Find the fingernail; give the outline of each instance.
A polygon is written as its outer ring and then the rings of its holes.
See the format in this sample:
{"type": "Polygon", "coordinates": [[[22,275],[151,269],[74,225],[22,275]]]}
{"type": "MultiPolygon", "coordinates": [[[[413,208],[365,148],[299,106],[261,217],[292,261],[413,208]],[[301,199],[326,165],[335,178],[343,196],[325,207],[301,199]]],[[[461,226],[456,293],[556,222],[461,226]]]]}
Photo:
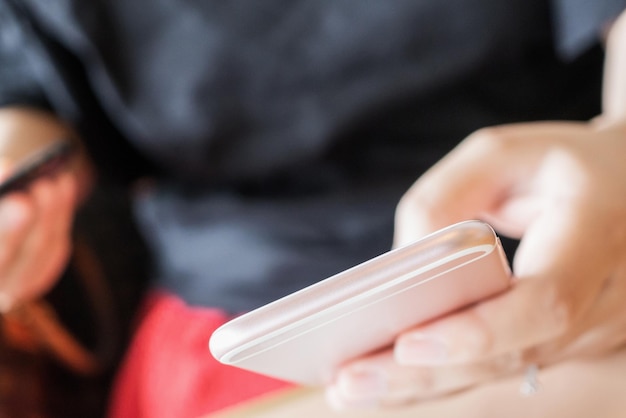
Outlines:
{"type": "Polygon", "coordinates": [[[445,364],[448,358],[448,347],[443,339],[419,333],[404,336],[396,345],[395,350],[395,356],[397,361],[402,364],[409,365],[422,365],[427,366],[445,364]]]}
{"type": "Polygon", "coordinates": [[[336,382],[342,393],[352,398],[369,399],[374,399],[379,397],[384,394],[387,388],[387,379],[384,370],[374,367],[355,367],[340,374],[336,382]]]}

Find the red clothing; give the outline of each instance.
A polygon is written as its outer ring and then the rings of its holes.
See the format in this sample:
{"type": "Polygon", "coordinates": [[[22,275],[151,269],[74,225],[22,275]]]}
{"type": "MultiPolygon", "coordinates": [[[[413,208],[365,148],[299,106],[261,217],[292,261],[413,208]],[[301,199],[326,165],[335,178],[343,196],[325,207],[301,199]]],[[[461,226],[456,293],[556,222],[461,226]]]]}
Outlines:
{"type": "Polygon", "coordinates": [[[140,317],[140,322],[113,389],[109,418],[196,418],[268,392],[287,387],[287,383],[220,364],[211,355],[208,349],[208,340],[214,330],[229,319],[225,313],[217,309],[191,307],[175,296],[161,292],[156,292],[148,297],[140,317]]]}

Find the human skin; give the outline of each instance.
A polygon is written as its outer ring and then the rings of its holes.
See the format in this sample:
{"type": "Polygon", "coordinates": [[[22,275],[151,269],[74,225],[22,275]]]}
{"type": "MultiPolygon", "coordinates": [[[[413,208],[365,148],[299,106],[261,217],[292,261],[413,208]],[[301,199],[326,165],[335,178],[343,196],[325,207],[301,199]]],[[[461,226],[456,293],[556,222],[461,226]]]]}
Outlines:
{"type": "MultiPolygon", "coordinates": [[[[6,312],[23,302],[37,298],[51,288],[63,271],[71,252],[71,228],[76,206],[88,194],[93,177],[91,167],[85,155],[79,147],[66,169],[54,176],[43,178],[32,183],[26,189],[3,196],[0,200],[0,293],[0,312],[6,312]]],[[[0,181],[9,176],[15,163],[31,152],[59,139],[71,139],[75,137],[71,129],[52,115],[33,109],[15,107],[0,110],[0,181]]]]}
{"type": "Polygon", "coordinates": [[[544,368],[570,360],[597,357],[613,352],[626,343],[626,173],[626,15],[625,11],[610,29],[607,41],[602,115],[587,123],[557,122],[526,123],[486,128],[471,135],[414,183],[397,207],[395,245],[403,245],[439,228],[466,219],[481,218],[491,223],[501,234],[522,239],[513,262],[514,279],[510,291],[436,321],[413,328],[398,336],[392,349],[354,360],[341,368],[327,391],[329,401],[337,408],[401,405],[454,393],[522,371],[532,363],[544,368]]]}

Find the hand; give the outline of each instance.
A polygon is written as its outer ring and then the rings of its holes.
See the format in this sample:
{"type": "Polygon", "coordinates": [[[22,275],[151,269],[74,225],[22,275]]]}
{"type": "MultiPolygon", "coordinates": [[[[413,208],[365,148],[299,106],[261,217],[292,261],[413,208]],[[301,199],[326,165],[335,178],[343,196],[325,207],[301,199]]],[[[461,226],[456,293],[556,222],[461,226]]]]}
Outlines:
{"type": "MultiPolygon", "coordinates": [[[[73,215],[79,199],[84,193],[87,175],[82,176],[77,173],[85,173],[84,164],[73,159],[67,168],[55,175],[37,179],[25,189],[11,193],[0,198],[0,278],[0,312],[7,311],[17,304],[37,297],[46,292],[60,276],[68,260],[71,249],[71,230],[73,215]]],[[[0,141],[3,145],[0,161],[0,183],[12,173],[13,159],[5,156],[27,153],[28,148],[38,148],[40,144],[24,145],[27,140],[44,142],[64,137],[68,137],[69,133],[65,127],[51,117],[41,113],[22,109],[18,110],[3,110],[0,115],[0,141]],[[17,152],[14,144],[22,148],[17,152]]]]}
{"type": "Polygon", "coordinates": [[[482,218],[491,223],[500,233],[522,239],[512,266],[516,278],[509,292],[443,318],[409,330],[398,337],[392,349],[353,361],[342,368],[328,391],[329,400],[337,407],[383,405],[396,405],[453,393],[502,376],[518,373],[530,364],[546,367],[566,359],[599,356],[626,343],[626,169],[623,158],[626,148],[626,11],[609,32],[605,70],[603,116],[592,123],[532,123],[484,129],[472,135],[416,182],[403,198],[397,210],[396,245],[403,245],[441,227],[466,219],[482,218]]]}
{"type": "Polygon", "coordinates": [[[599,126],[595,124],[561,123],[535,123],[486,129],[473,135],[416,182],[402,200],[397,213],[397,244],[402,245],[436,229],[464,219],[482,218],[492,223],[501,233],[522,239],[514,261],[515,282],[510,290],[504,294],[429,324],[417,327],[399,336],[393,349],[354,361],[343,368],[330,392],[336,403],[345,405],[367,403],[398,404],[457,391],[497,377],[520,371],[530,363],[543,367],[568,358],[605,354],[626,342],[626,165],[622,162],[626,151],[626,125],[599,126]]]}

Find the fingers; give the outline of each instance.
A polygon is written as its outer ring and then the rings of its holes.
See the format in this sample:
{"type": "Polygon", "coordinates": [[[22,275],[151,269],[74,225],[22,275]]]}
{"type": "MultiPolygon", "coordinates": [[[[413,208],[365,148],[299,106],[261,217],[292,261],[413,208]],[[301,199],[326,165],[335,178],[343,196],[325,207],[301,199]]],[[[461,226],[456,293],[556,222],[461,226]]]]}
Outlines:
{"type": "Polygon", "coordinates": [[[2,244],[0,247],[0,312],[5,312],[11,309],[14,299],[10,287],[11,280],[7,273],[11,269],[13,264],[17,258],[22,244],[26,238],[34,223],[35,215],[35,209],[32,200],[22,195],[12,195],[0,200],[0,241],[2,244]]]}
{"type": "Polygon", "coordinates": [[[443,367],[408,367],[397,364],[392,352],[389,350],[354,362],[346,366],[339,372],[333,385],[328,389],[327,396],[332,405],[337,408],[367,408],[385,406],[398,406],[445,395],[465,389],[490,380],[497,376],[505,376],[522,370],[523,364],[521,357],[508,354],[472,364],[443,367]]]}
{"type": "MultiPolygon", "coordinates": [[[[555,342],[521,351],[513,351],[470,363],[421,366],[407,366],[397,361],[397,347],[395,354],[388,350],[349,363],[340,370],[332,386],[327,389],[328,402],[337,409],[388,407],[399,406],[455,393],[495,379],[521,373],[530,364],[548,365],[574,357],[579,358],[606,354],[607,341],[611,342],[613,349],[624,342],[623,332],[626,319],[613,317],[611,321],[604,321],[606,315],[610,315],[611,309],[621,302],[619,295],[622,287],[626,287],[622,281],[614,280],[604,290],[587,322],[599,323],[600,327],[594,327],[589,331],[577,336],[575,341],[555,342]]],[[[459,345],[468,341],[457,341],[459,345]]]]}
{"type": "Polygon", "coordinates": [[[576,358],[588,358],[604,355],[619,347],[623,347],[626,342],[626,315],[622,314],[624,307],[624,295],[626,295],[626,266],[621,265],[606,283],[589,313],[583,317],[569,333],[559,340],[538,349],[538,354],[547,361],[551,363],[576,358]]]}
{"type": "MultiPolygon", "coordinates": [[[[558,149],[561,144],[574,142],[586,133],[584,125],[572,123],[533,123],[483,129],[470,136],[415,183],[401,199],[396,212],[395,245],[399,246],[407,244],[435,230],[456,222],[469,219],[484,218],[492,223],[501,234],[519,237],[526,227],[544,207],[540,198],[546,177],[540,170],[549,149],[558,149]]],[[[565,188],[559,194],[573,190],[573,185],[565,188]]],[[[548,181],[547,186],[555,185],[553,181],[548,181]]]]}
{"type": "MultiPolygon", "coordinates": [[[[396,353],[399,363],[411,365],[436,365],[469,363],[498,355],[530,348],[562,337],[575,327],[579,319],[588,313],[610,274],[611,264],[606,253],[589,247],[588,241],[574,239],[582,223],[581,217],[572,215],[570,219],[562,214],[557,221],[550,216],[536,222],[538,230],[525,237],[524,259],[518,269],[521,273],[510,291],[457,313],[414,329],[401,335],[396,344],[396,353]],[[554,227],[558,234],[551,234],[552,229],[545,229],[547,223],[554,227]]],[[[591,243],[603,239],[593,228],[584,229],[591,243]]]]}
{"type": "Polygon", "coordinates": [[[392,356],[364,358],[343,368],[329,394],[346,405],[367,403],[374,399],[377,404],[404,402],[455,391],[510,372],[530,362],[546,365],[573,356],[601,354],[626,342],[626,322],[623,303],[626,292],[626,222],[622,219],[626,206],[622,156],[623,147],[618,130],[596,130],[585,124],[559,123],[535,123],[483,130],[470,137],[414,184],[398,206],[396,221],[396,245],[403,245],[434,230],[465,219],[482,218],[493,224],[499,232],[522,238],[514,260],[515,283],[509,291],[471,307],[407,331],[396,340],[392,356]]]}
{"type": "MultiPolygon", "coordinates": [[[[514,271],[518,281],[511,291],[457,314],[413,330],[422,339],[433,339],[451,349],[446,360],[453,363],[469,362],[537,345],[562,336],[588,311],[626,248],[624,241],[625,227],[616,213],[624,210],[623,205],[610,201],[612,193],[598,193],[598,186],[606,183],[602,168],[595,167],[595,159],[587,159],[590,130],[581,124],[542,123],[508,127],[481,133],[458,148],[415,185],[405,198],[412,203],[399,207],[398,233],[401,241],[412,235],[484,213],[503,219],[505,225],[512,225],[507,216],[520,200],[532,200],[539,209],[518,224],[525,233],[514,260],[514,271]],[[463,352],[453,350],[459,346],[465,347],[463,352]]],[[[431,359],[407,356],[402,338],[397,346],[409,364],[431,364],[431,359]]]]}
{"type": "Polygon", "coordinates": [[[0,241],[3,245],[0,251],[0,299],[1,309],[6,310],[19,301],[36,297],[49,289],[62,270],[68,258],[70,249],[70,233],[74,206],[77,194],[76,183],[67,172],[52,178],[40,179],[31,186],[27,192],[11,193],[0,200],[0,241]]]}
{"type": "Polygon", "coordinates": [[[63,175],[50,179],[43,179],[34,184],[30,192],[36,204],[37,217],[29,235],[23,243],[21,250],[8,273],[8,278],[13,296],[20,300],[34,298],[49,289],[67,261],[70,249],[70,242],[69,238],[71,226],[73,202],[75,198],[72,183],[68,175],[63,175]]]}
{"type": "Polygon", "coordinates": [[[400,246],[409,243],[430,232],[459,221],[477,218],[481,213],[492,211],[509,194],[508,190],[521,175],[511,168],[519,164],[512,162],[523,159],[523,155],[515,153],[516,146],[509,133],[510,129],[490,128],[478,132],[468,138],[416,182],[401,200],[396,212],[396,228],[395,245],[400,246]]]}
{"type": "Polygon", "coordinates": [[[481,210],[494,204],[500,192],[506,189],[507,180],[500,177],[493,177],[491,173],[501,171],[500,160],[486,158],[497,151],[491,149],[498,145],[492,141],[490,133],[484,131],[463,143],[421,177],[407,192],[401,200],[396,211],[395,246],[403,246],[431,232],[458,221],[473,218],[481,210]]]}

